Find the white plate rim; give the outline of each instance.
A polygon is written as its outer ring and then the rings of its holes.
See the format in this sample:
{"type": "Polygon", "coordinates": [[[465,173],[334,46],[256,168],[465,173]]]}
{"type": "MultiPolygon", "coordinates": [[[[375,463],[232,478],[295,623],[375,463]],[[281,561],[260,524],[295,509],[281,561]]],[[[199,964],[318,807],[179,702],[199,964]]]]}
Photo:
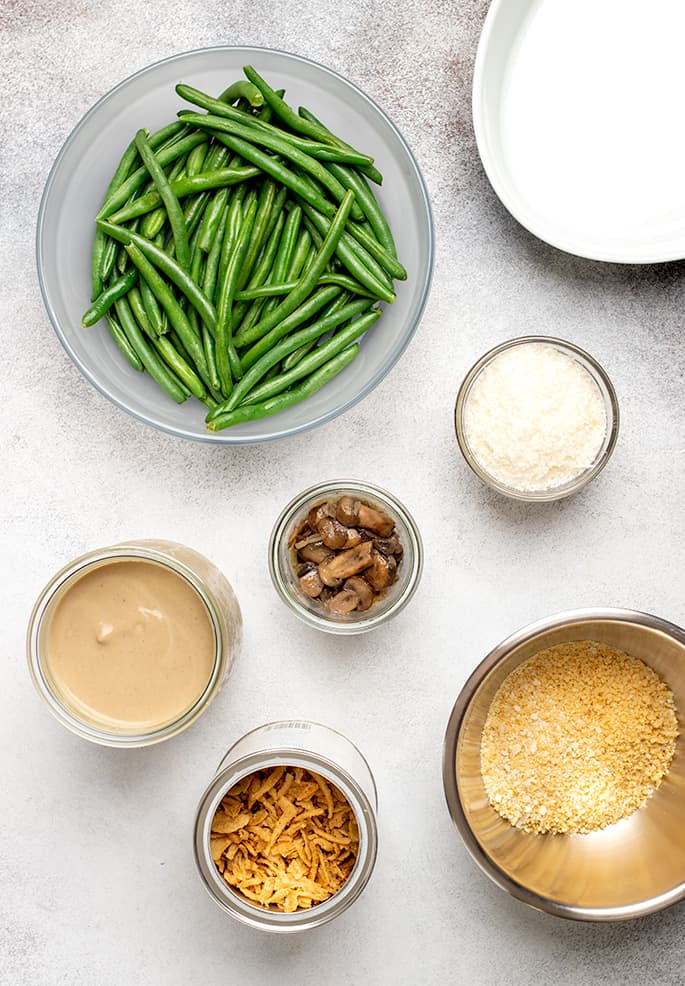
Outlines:
{"type": "Polygon", "coordinates": [[[420,324],[430,293],[434,269],[435,235],[433,216],[427,185],[415,156],[401,132],[381,107],[357,85],[338,72],[312,59],[276,47],[241,45],[214,45],[178,52],[147,65],[123,79],[101,96],[78,121],[66,137],[52,165],[41,196],[36,229],[35,254],[39,286],[44,305],[56,335],[72,361],[90,384],[114,405],[136,420],[173,436],[196,442],[217,445],[253,445],[292,437],[325,424],[346,412],[370,394],[395,366],[406,350],[420,324]],[[315,418],[299,425],[258,435],[231,435],[230,431],[198,433],[184,428],[171,426],[152,416],[140,413],[119,399],[100,381],[74,350],[63,332],[49,297],[43,269],[43,234],[46,211],[51,191],[63,158],[82,128],[109,98],[137,79],[167,63],[212,51],[242,52],[253,55],[266,51],[283,56],[289,60],[308,64],[333,77],[349,88],[378,114],[397,138],[405,153],[420,195],[427,222],[427,261],[426,274],[415,319],[401,347],[374,377],[352,397],[315,418]]]}

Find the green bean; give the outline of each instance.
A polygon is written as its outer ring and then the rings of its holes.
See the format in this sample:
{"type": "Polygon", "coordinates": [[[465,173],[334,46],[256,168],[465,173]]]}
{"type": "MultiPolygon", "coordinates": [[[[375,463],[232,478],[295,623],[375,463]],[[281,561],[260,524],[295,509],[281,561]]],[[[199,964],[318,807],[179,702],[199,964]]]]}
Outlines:
{"type": "Polygon", "coordinates": [[[346,238],[351,237],[377,261],[391,277],[401,280],[407,280],[407,271],[401,263],[387,251],[373,234],[369,234],[362,226],[356,223],[349,223],[346,230],[346,238]]]}
{"type": "Polygon", "coordinates": [[[183,358],[188,365],[192,367],[193,361],[175,330],[171,329],[167,334],[168,334],[169,339],[177,353],[183,358]]]}
{"type": "MultiPolygon", "coordinates": [[[[406,280],[406,270],[397,260],[385,251],[374,235],[366,232],[362,224],[348,223],[342,237],[344,245],[352,249],[367,268],[389,290],[393,290],[392,276],[406,280]]],[[[325,233],[327,226],[325,218],[304,201],[302,205],[306,217],[310,219],[321,233],[325,233]]],[[[299,173],[303,180],[311,185],[314,190],[323,195],[323,189],[310,174],[299,173]]]]}
{"type": "MultiPolygon", "coordinates": [[[[309,355],[304,358],[294,367],[252,389],[239,403],[258,403],[288,388],[291,384],[308,375],[335,356],[367,331],[377,320],[382,313],[378,308],[371,311],[357,319],[334,335],[331,339],[319,346],[309,355]]],[[[303,343],[316,342],[316,338],[303,343]]],[[[248,380],[246,375],[242,380],[248,380]]],[[[235,392],[230,398],[233,400],[235,392]]],[[[232,407],[238,406],[234,402],[232,407]]]]}
{"type": "MultiPolygon", "coordinates": [[[[187,101],[208,111],[209,116],[221,117],[285,141],[300,150],[319,160],[369,166],[373,164],[373,159],[352,149],[347,149],[318,141],[313,141],[273,126],[259,119],[250,113],[246,113],[213,98],[205,93],[184,84],[178,84],[175,91],[187,101]]],[[[182,119],[190,119],[185,115],[189,112],[185,110],[182,119]]]]}
{"type": "MultiPolygon", "coordinates": [[[[290,334],[292,330],[307,322],[339,293],[340,289],[333,286],[327,286],[314,292],[303,305],[271,330],[242,355],[241,360],[244,372],[249,370],[254,363],[267,353],[285,336],[290,334]]],[[[328,331],[347,319],[368,309],[374,302],[370,299],[359,299],[325,317],[318,317],[316,324],[326,325],[323,331],[328,331]]]]}
{"type": "Polygon", "coordinates": [[[113,272],[116,261],[117,253],[117,245],[108,240],[101,254],[100,261],[100,274],[102,286],[108,281],[113,272]]]}
{"type": "MultiPolygon", "coordinates": [[[[378,297],[390,303],[395,300],[395,294],[386,275],[375,262],[352,238],[343,234],[339,239],[336,249],[337,254],[352,277],[356,279],[378,297]]],[[[302,207],[322,233],[328,226],[327,220],[304,202],[302,207]]]]}
{"type": "MultiPolygon", "coordinates": [[[[227,208],[225,206],[223,212],[220,217],[214,237],[211,249],[207,256],[207,260],[205,266],[202,287],[203,292],[209,302],[214,303],[216,286],[219,263],[225,229],[226,228],[227,208]]],[[[198,242],[198,250],[201,246],[201,238],[198,242]]]]}
{"type": "Polygon", "coordinates": [[[297,287],[285,297],[283,301],[247,333],[243,339],[243,344],[259,339],[299,306],[311,293],[319,277],[324,271],[329,260],[335,251],[348,218],[353,199],[353,192],[347,191],[333,221],[330,225],[321,248],[312,266],[300,280],[297,287]]]}
{"type": "MultiPolygon", "coordinates": [[[[123,275],[131,266],[128,256],[119,243],[115,243],[116,251],[116,268],[120,275],[123,275]]],[[[138,232],[139,224],[139,220],[134,220],[128,228],[133,232],[138,232]]]]}
{"type": "MultiPolygon", "coordinates": [[[[300,106],[298,112],[300,117],[306,121],[317,126],[321,134],[328,134],[334,146],[351,150],[353,149],[349,144],[333,133],[312,113],[304,107],[300,106]]],[[[380,171],[373,165],[357,165],[358,170],[362,172],[372,181],[380,186],[383,182],[383,177],[380,171]]]]}
{"type": "Polygon", "coordinates": [[[161,336],[154,342],[158,352],[166,363],[183,382],[193,395],[203,401],[207,394],[203,383],[189,364],[176,350],[167,337],[161,336]]]}
{"type": "Polygon", "coordinates": [[[204,192],[195,197],[184,211],[184,221],[188,237],[192,237],[196,230],[199,230],[202,219],[210,198],[210,192],[204,192]]]}
{"type": "Polygon", "coordinates": [[[139,130],[135,138],[138,149],[142,159],[155,184],[164,204],[172,232],[176,255],[179,265],[187,272],[190,262],[190,255],[188,239],[183,213],[178,200],[171,189],[167,177],[150,147],[144,130],[139,130]]]}
{"type": "Polygon", "coordinates": [[[292,254],[289,265],[285,273],[285,280],[290,281],[298,279],[313,248],[311,236],[307,229],[303,229],[296,246],[292,254]]]}
{"type": "MultiPolygon", "coordinates": [[[[297,286],[297,280],[287,282],[274,283],[250,289],[245,289],[236,293],[236,300],[250,300],[261,297],[269,297],[274,295],[287,294],[297,286]]],[[[332,273],[322,275],[317,282],[317,286],[328,284],[335,284],[362,296],[373,297],[365,288],[353,279],[345,275],[332,273]]]]}
{"type": "Polygon", "coordinates": [[[128,340],[122,328],[109,311],[105,315],[105,320],[111,335],[117,346],[131,366],[136,370],[142,372],[144,368],[143,364],[128,340]]]}
{"type": "MultiPolygon", "coordinates": [[[[165,225],[167,221],[167,213],[160,195],[160,206],[148,214],[143,221],[141,229],[142,234],[149,239],[153,239],[158,235],[165,225]]],[[[185,176],[185,167],[187,159],[187,155],[183,155],[170,167],[168,178],[169,182],[173,182],[185,176]]],[[[157,189],[154,180],[151,181],[151,187],[146,191],[151,191],[157,189]]]]}
{"type": "Polygon", "coordinates": [[[200,339],[194,333],[186,315],[171,291],[156,269],[132,241],[125,247],[135,265],[166,313],[169,321],[180,337],[192,360],[197,370],[203,378],[207,371],[206,363],[200,339]]]}
{"type": "Polygon", "coordinates": [[[224,90],[217,100],[226,103],[231,103],[240,98],[247,100],[252,107],[258,108],[264,105],[264,99],[258,88],[252,84],[243,80],[239,80],[224,90]]]}
{"type": "Polygon", "coordinates": [[[326,215],[333,216],[336,210],[334,204],[316,192],[298,175],[289,169],[273,156],[267,154],[248,142],[237,137],[222,133],[215,133],[216,139],[246,160],[250,162],[285,186],[326,215]]]}
{"type": "Polygon", "coordinates": [[[219,396],[221,393],[221,387],[216,362],[216,353],[214,339],[210,331],[203,324],[202,331],[202,337],[203,347],[207,364],[211,390],[219,396]]]}
{"type": "Polygon", "coordinates": [[[270,399],[260,404],[246,405],[216,416],[206,425],[209,431],[218,431],[239,423],[243,423],[275,414],[302,401],[316,392],[327,382],[339,373],[355,358],[359,351],[359,345],[355,344],[342,352],[314,373],[298,387],[270,399]]]}
{"type": "Polygon", "coordinates": [[[260,193],[253,227],[249,243],[241,269],[237,272],[236,285],[236,291],[243,287],[250,275],[264,239],[270,215],[276,195],[276,184],[268,179],[263,183],[260,193]]]}
{"type": "MultiPolygon", "coordinates": [[[[261,285],[272,276],[272,270],[275,256],[280,242],[285,221],[284,214],[280,212],[256,269],[249,281],[249,286],[254,287],[261,285]]],[[[245,327],[245,331],[259,319],[264,305],[264,299],[259,299],[251,303],[245,302],[239,302],[235,305],[234,314],[235,334],[245,327]]]]}
{"type": "Polygon", "coordinates": [[[154,331],[151,324],[144,306],[141,293],[139,286],[135,286],[130,289],[127,297],[134,316],[140,327],[151,341],[155,341],[157,335],[154,331]]]}
{"type": "MultiPolygon", "coordinates": [[[[128,200],[133,192],[149,180],[149,173],[146,167],[141,167],[134,172],[104,204],[96,218],[107,218],[123,206],[128,200]]],[[[155,158],[162,169],[179,158],[184,156],[198,144],[207,142],[207,135],[199,132],[193,132],[170,146],[159,151],[155,158]]]]}
{"type": "MultiPolygon", "coordinates": [[[[217,188],[226,188],[260,175],[259,169],[251,166],[241,168],[224,168],[202,173],[194,176],[177,179],[171,182],[171,190],[177,198],[181,198],[217,188]]],[[[142,196],[106,218],[116,223],[125,222],[156,209],[162,200],[160,194],[155,191],[142,196]]]]}
{"type": "Polygon", "coordinates": [[[232,356],[230,351],[234,349],[232,334],[232,308],[237,278],[248,249],[257,209],[256,199],[250,203],[239,232],[224,275],[220,279],[217,306],[216,331],[216,348],[217,366],[222,392],[226,398],[231,391],[233,374],[237,363],[237,354],[232,356]]]}
{"type": "Polygon", "coordinates": [[[303,222],[311,237],[315,250],[319,250],[321,246],[323,239],[322,237],[306,213],[303,217],[303,222]]]}
{"type": "Polygon", "coordinates": [[[167,252],[138,234],[133,233],[127,229],[99,219],[97,224],[110,236],[126,246],[133,243],[147,260],[165,274],[179,289],[190,302],[211,331],[216,327],[216,313],[214,307],[194,281],[167,252]]]}
{"type": "Polygon", "coordinates": [[[146,315],[155,337],[163,334],[168,331],[168,327],[164,322],[161,309],[156,298],[146,282],[141,279],[140,286],[141,297],[146,315]]]}
{"type": "Polygon", "coordinates": [[[198,243],[198,247],[206,253],[211,254],[220,224],[225,221],[225,207],[230,195],[229,187],[223,187],[213,198],[203,218],[198,243]]]}
{"type": "Polygon", "coordinates": [[[242,197],[240,193],[245,193],[242,186],[229,202],[223,241],[219,262],[217,282],[222,283],[224,279],[229,263],[243,220],[242,197]]]}
{"type": "MultiPolygon", "coordinates": [[[[290,212],[286,221],[271,272],[269,279],[269,283],[286,280],[302,218],[302,209],[296,205],[290,212]]],[[[266,317],[274,310],[278,303],[277,299],[272,298],[264,305],[261,317],[266,317]]],[[[248,331],[246,326],[244,331],[248,331]]],[[[292,280],[296,278],[288,278],[292,280]]]]}
{"type": "Polygon", "coordinates": [[[288,372],[293,368],[315,347],[317,340],[311,340],[311,341],[301,346],[286,357],[282,363],[282,368],[283,372],[288,372]]]}
{"type": "Polygon", "coordinates": [[[395,242],[389,225],[372,191],[363,176],[353,169],[337,164],[330,164],[329,169],[338,179],[344,187],[350,188],[354,191],[356,199],[369,224],[371,231],[381,245],[390,256],[397,261],[397,252],[395,242]]]}
{"type": "Polygon", "coordinates": [[[81,324],[85,327],[91,326],[104,316],[116,299],[126,294],[137,281],[137,272],[132,270],[118,279],[103,291],[83,315],[81,324]]]}
{"type": "Polygon", "coordinates": [[[288,190],[282,186],[277,186],[278,189],[276,195],[266,228],[264,237],[264,241],[268,241],[281,214],[288,196],[288,190]]]}
{"type": "MultiPolygon", "coordinates": [[[[345,189],[326,167],[322,163],[287,140],[274,129],[274,134],[268,130],[246,125],[217,116],[197,114],[184,111],[182,118],[192,125],[201,129],[207,129],[214,133],[227,133],[252,144],[258,144],[293,162],[301,170],[315,177],[326,189],[336,202],[341,202],[345,194],[345,189]]],[[[353,201],[350,215],[357,220],[365,218],[358,205],[353,201]]]]}
{"type": "Polygon", "coordinates": [[[187,396],[186,390],[177,379],[167,368],[145,339],[132,314],[126,298],[120,298],[114,303],[121,326],[131,346],[147,371],[166,393],[177,403],[183,403],[187,396]]]}
{"type": "Polygon", "coordinates": [[[243,69],[246,76],[261,92],[266,102],[273,110],[276,115],[291,129],[315,140],[330,144],[334,143],[332,136],[322,127],[300,117],[268,84],[255,70],[252,66],[247,65],[243,69]]]}
{"type": "Polygon", "coordinates": [[[200,144],[189,153],[187,161],[186,170],[188,177],[192,177],[202,172],[203,165],[208,151],[208,145],[204,144],[200,144]]]}
{"type": "MultiPolygon", "coordinates": [[[[203,279],[205,255],[197,248],[195,240],[195,249],[193,253],[191,245],[191,262],[190,277],[192,281],[198,288],[202,295],[201,284],[203,279]]],[[[190,310],[197,316],[197,310],[194,307],[190,310]]]]}
{"type": "MultiPolygon", "coordinates": [[[[286,334],[312,317],[333,299],[340,292],[340,288],[330,285],[316,289],[291,313],[277,322],[273,327],[254,342],[250,338],[252,330],[247,330],[241,335],[236,335],[236,345],[243,349],[252,342],[250,347],[241,359],[244,368],[248,368],[253,362],[286,334]]],[[[269,316],[264,308],[265,318],[269,316]]]]}
{"type": "MultiPolygon", "coordinates": [[[[91,300],[93,301],[101,294],[106,278],[103,274],[103,262],[108,243],[104,235],[100,230],[96,229],[93,244],[91,263],[91,300]]],[[[111,180],[104,198],[103,204],[107,202],[108,198],[119,188],[128,175],[136,160],[138,153],[135,141],[132,141],[125,150],[111,180]]]]}
{"type": "Polygon", "coordinates": [[[166,146],[170,146],[169,141],[176,141],[182,137],[188,129],[182,124],[179,125],[179,121],[173,121],[149,136],[149,143],[153,150],[157,151],[166,146]]]}
{"type": "MultiPolygon", "coordinates": [[[[262,378],[266,372],[292,352],[313,339],[317,339],[327,332],[328,328],[324,320],[320,320],[304,328],[283,339],[267,351],[247,369],[242,379],[237,383],[228,399],[221,405],[222,411],[230,411],[239,405],[262,378]]],[[[369,315],[356,335],[347,330],[345,336],[347,345],[364,332],[368,326],[374,322],[381,313],[377,310],[369,322],[369,315]]]]}

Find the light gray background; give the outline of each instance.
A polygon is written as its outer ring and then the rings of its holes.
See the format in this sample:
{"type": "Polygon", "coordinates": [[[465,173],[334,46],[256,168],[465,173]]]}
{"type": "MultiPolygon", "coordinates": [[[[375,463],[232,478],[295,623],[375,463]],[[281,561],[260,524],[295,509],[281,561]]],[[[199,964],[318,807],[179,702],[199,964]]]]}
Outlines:
{"type": "Polygon", "coordinates": [[[452,702],[472,667],[506,634],[534,619],[577,606],[614,605],[645,609],[682,624],[684,434],[682,313],[685,308],[685,266],[615,267],[572,259],[533,239],[500,207],[480,167],[470,123],[471,71],[485,2],[250,2],[5,2],[0,17],[3,126],[0,155],[3,502],[3,659],[0,665],[2,779],[0,873],[0,980],[9,984],[113,986],[120,984],[398,984],[677,984],[685,979],[684,906],[623,926],[583,926],[536,914],[491,885],[468,858],[446,812],[440,778],[441,741],[452,702]],[[433,199],[438,256],[432,294],[422,325],[402,361],[372,396],[342,418],[309,435],[270,446],[230,450],[191,445],[145,428],[110,405],[83,380],[61,349],[42,307],[34,267],[34,228],[41,190],[61,142],[90,105],[127,74],[179,50],[229,42],[276,46],[315,58],[346,75],[376,99],[400,127],[419,159],[433,199]],[[191,544],[217,561],[232,581],[244,608],[245,651],[232,679],[202,720],[182,736],[158,748],[124,753],[93,747],[62,730],[34,695],[24,663],[24,629],[34,597],[55,569],[82,551],[133,536],[163,536],[191,544]],[[273,718],[300,715],[328,722],[357,741],[373,766],[380,793],[380,856],[371,884],[354,907],[330,926],[295,938],[271,938],[236,925],[210,901],[194,872],[190,835],[196,802],[226,747],[245,730],[273,718]],[[559,334],[589,349],[611,373],[624,417],[615,457],[598,481],[578,497],[556,505],[528,507],[506,502],[482,487],[461,461],[453,435],[452,406],[461,376],[486,347],[529,330],[559,334]],[[269,584],[265,558],[269,530],[282,505],[307,484],[345,474],[387,486],[411,508],[426,540],[426,575],[412,605],[393,624],[358,639],[333,639],[308,630],[285,610],[269,584]]]}

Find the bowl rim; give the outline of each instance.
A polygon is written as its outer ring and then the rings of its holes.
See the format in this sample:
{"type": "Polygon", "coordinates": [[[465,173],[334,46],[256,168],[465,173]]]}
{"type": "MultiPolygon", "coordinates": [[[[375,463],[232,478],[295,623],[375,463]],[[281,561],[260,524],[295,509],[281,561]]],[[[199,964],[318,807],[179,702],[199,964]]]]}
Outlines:
{"type": "Polygon", "coordinates": [[[406,350],[421,322],[430,293],[434,269],[435,245],[435,227],[428,188],[419,164],[403,134],[379,104],[354,83],[340,73],[313,59],[275,47],[244,45],[215,45],[181,51],[148,64],[120,81],[100,97],[79,119],[64,141],[51,167],[41,196],[36,225],[35,256],[39,286],[45,309],[60,342],[72,361],[90,384],[114,405],[142,423],[179,438],[214,445],[251,445],[288,438],[327,423],[349,410],[371,393],[394,367],[406,350]],[[427,224],[427,266],[416,315],[399,349],[353,397],[313,419],[281,431],[272,431],[262,435],[231,435],[230,431],[197,434],[188,428],[169,425],[134,409],[114,395],[96,372],[92,371],[75,351],[63,331],[48,294],[43,265],[43,241],[46,210],[51,191],[64,156],[88,120],[97,113],[107,100],[133,81],[167,63],[196,55],[219,51],[243,52],[253,54],[267,52],[283,56],[289,60],[310,65],[347,86],[381,118],[399,141],[416,182],[427,224]]]}
{"type": "Polygon", "coordinates": [[[490,671],[515,648],[544,632],[571,625],[576,622],[597,621],[630,623],[658,630],[685,646],[685,629],[659,617],[637,610],[618,608],[583,608],[561,612],[529,624],[517,630],[495,646],[470,674],[459,694],[449,717],[443,744],[442,776],[444,793],[450,815],[469,853],[478,866],[496,885],[535,909],[560,917],[581,921],[603,922],[620,921],[642,917],[660,910],[685,898],[685,881],[662,894],[628,905],[609,907],[582,907],[565,904],[545,897],[532,891],[503,872],[480,845],[468,823],[459,794],[455,766],[457,747],[462,724],[467,710],[478,688],[490,671]]]}

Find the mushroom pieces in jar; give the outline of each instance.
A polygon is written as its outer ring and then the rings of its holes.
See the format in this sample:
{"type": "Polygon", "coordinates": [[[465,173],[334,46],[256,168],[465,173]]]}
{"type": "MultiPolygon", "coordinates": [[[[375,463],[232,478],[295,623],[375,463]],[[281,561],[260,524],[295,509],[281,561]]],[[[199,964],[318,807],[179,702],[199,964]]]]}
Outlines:
{"type": "Polygon", "coordinates": [[[341,618],[349,614],[369,610],[396,580],[403,549],[397,534],[393,518],[384,511],[350,495],[345,495],[336,500],[325,501],[312,508],[290,539],[294,566],[302,593],[323,608],[334,618],[341,618]]]}

